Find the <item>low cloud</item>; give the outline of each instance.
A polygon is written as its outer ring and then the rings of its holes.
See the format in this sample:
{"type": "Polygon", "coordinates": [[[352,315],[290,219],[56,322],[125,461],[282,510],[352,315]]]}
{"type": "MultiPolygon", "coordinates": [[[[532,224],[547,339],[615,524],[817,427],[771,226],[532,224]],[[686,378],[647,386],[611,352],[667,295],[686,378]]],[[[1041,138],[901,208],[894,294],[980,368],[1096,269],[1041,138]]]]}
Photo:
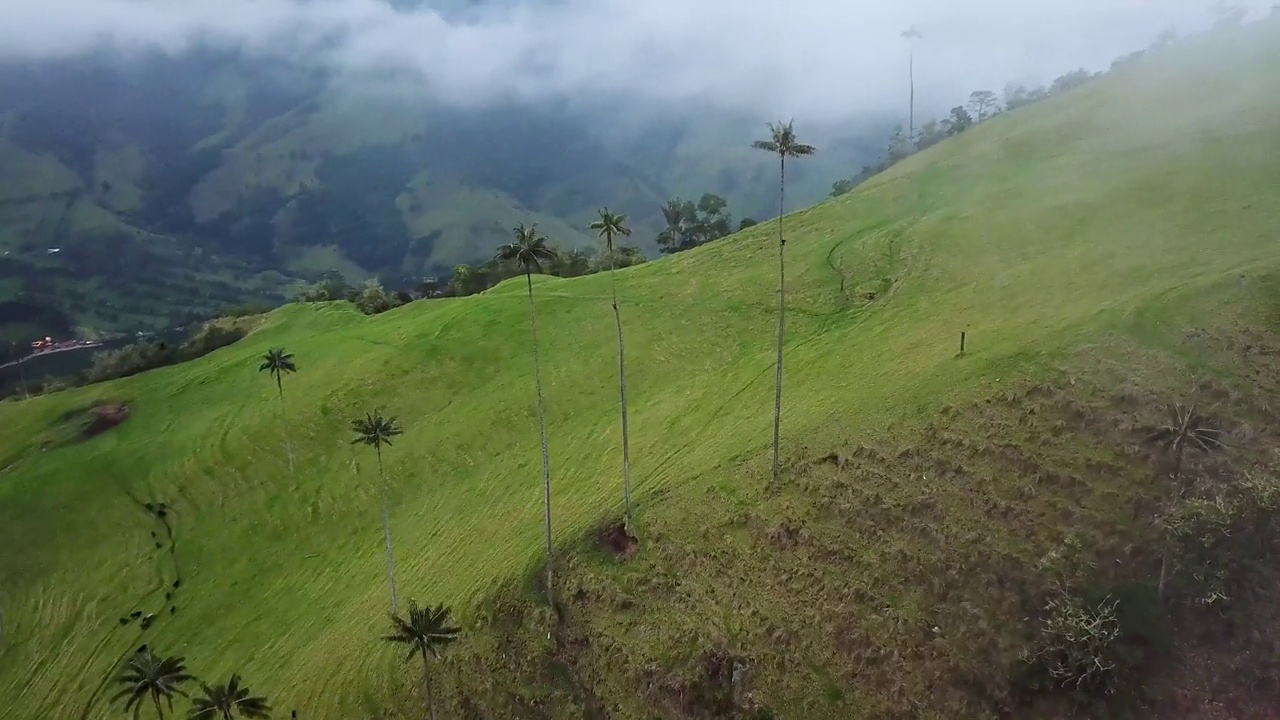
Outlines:
{"type": "Polygon", "coordinates": [[[0,3],[0,58],[59,58],[105,49],[127,54],[148,51],[178,54],[202,44],[224,46],[324,67],[349,78],[396,77],[445,102],[468,105],[536,98],[627,100],[649,106],[710,104],[733,110],[827,120],[905,106],[908,47],[900,32],[914,25],[923,35],[915,44],[917,95],[923,112],[935,112],[958,103],[973,89],[1001,90],[1008,80],[1046,81],[1073,68],[1104,69],[1115,57],[1144,46],[1161,30],[1172,25],[1184,32],[1205,28],[1212,20],[1206,0],[1080,0],[1052,3],[1017,0],[788,0],[559,0],[505,3],[451,12],[449,8],[398,10],[382,0],[12,0],[0,3]]]}

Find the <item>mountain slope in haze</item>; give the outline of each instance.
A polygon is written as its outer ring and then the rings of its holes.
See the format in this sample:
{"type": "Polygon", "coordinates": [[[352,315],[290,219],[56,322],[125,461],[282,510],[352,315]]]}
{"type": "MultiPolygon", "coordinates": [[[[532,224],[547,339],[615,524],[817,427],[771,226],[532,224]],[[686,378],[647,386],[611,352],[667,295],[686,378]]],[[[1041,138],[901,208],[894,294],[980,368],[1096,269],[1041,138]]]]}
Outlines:
{"type": "MultiPolygon", "coordinates": [[[[1170,486],[1134,446],[1166,402],[1193,400],[1234,430],[1223,459],[1188,456],[1188,469],[1222,478],[1235,462],[1273,463],[1280,294],[1280,24],[1187,40],[1070,93],[995,119],[906,161],[851,194],[788,216],[788,343],[784,429],[787,469],[778,486],[768,482],[777,247],[772,225],[617,274],[626,334],[639,552],[621,564],[593,543],[594,531],[621,514],[616,362],[608,277],[534,278],[547,396],[562,620],[538,602],[530,579],[543,553],[540,463],[525,285],[512,281],[477,296],[410,305],[369,318],[343,303],[284,307],[246,339],[194,362],[0,407],[0,578],[7,644],[0,646],[0,716],[28,718],[113,717],[100,684],[140,643],[183,656],[202,678],[240,673],[278,709],[308,718],[421,717],[418,669],[382,641],[388,605],[375,457],[349,444],[348,420],[376,407],[398,417],[406,433],[384,452],[401,598],[452,604],[466,630],[435,670],[438,698],[457,717],[724,717],[749,702],[782,718],[1070,717],[1070,703],[1041,707],[1021,696],[1012,676],[1040,606],[1023,604],[1049,582],[1039,563],[1076,535],[1088,537],[1097,574],[1152,592],[1160,566],[1150,530],[1170,486]],[[271,381],[256,369],[262,352],[281,345],[296,355],[300,372],[285,379],[284,420],[271,381]],[[105,403],[128,403],[129,420],[103,435],[78,439],[83,413],[105,403]],[[176,544],[148,535],[165,531],[136,503],[167,502],[176,544]],[[160,613],[148,631],[127,622],[131,611],[160,613]],[[729,685],[739,666],[750,669],[747,692],[729,685]],[[292,473],[283,450],[287,433],[298,465],[292,473]]],[[[1259,640],[1216,655],[1186,654],[1165,665],[1188,707],[1143,717],[1206,718],[1227,699],[1210,680],[1256,696],[1232,718],[1274,717],[1274,698],[1262,695],[1280,621],[1274,612],[1245,620],[1259,640]]]]}
{"type": "MultiPolygon", "coordinates": [[[[633,242],[655,255],[661,204],[672,195],[724,194],[735,217],[772,215],[770,160],[747,146],[765,125],[704,111],[695,125],[658,132],[664,122],[621,140],[600,129],[609,122],[553,102],[461,110],[430,103],[412,86],[353,86],[315,72],[205,49],[176,58],[153,55],[124,60],[105,54],[56,62],[0,64],[0,253],[0,300],[26,328],[57,318],[41,335],[66,333],[74,326],[115,331],[183,321],[261,294],[278,299],[292,279],[338,268],[356,280],[375,275],[395,284],[451,273],[454,265],[487,259],[518,222],[535,222],[564,247],[593,247],[598,240],[585,229],[597,208],[608,205],[632,216],[633,242]]],[[[797,175],[796,198],[811,201],[869,157],[864,146],[836,146],[797,175]]]]}

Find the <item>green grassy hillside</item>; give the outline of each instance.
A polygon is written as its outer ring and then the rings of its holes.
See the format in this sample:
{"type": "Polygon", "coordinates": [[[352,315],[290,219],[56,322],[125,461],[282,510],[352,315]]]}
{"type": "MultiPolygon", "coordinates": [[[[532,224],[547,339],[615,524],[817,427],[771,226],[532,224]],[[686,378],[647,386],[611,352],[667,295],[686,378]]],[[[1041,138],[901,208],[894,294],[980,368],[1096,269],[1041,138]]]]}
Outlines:
{"type": "MultiPolygon", "coordinates": [[[[379,643],[388,607],[375,457],[350,445],[349,419],[377,407],[399,418],[406,431],[385,454],[402,596],[451,603],[468,623],[479,619],[492,592],[536,568],[541,552],[541,480],[525,285],[515,280],[476,297],[414,304],[370,318],[343,304],[284,307],[244,341],[195,362],[0,408],[0,599],[5,637],[0,649],[0,717],[74,719],[116,661],[142,642],[185,656],[198,673],[216,677],[237,670],[280,708],[298,708],[305,718],[371,717],[404,688],[398,655],[379,643]],[[133,413],[121,427],[88,441],[75,442],[76,412],[105,402],[128,402],[133,413]],[[275,345],[295,353],[301,372],[285,380],[285,419],[256,358],[275,345]],[[153,546],[155,525],[129,497],[171,505],[177,557],[153,546]],[[116,620],[136,609],[161,614],[145,634],[116,620]],[[184,581],[171,603],[161,596],[175,563],[184,581]],[[298,460],[290,475],[281,442],[287,432],[298,460]]],[[[811,448],[915,438],[937,412],[1051,373],[1081,348],[1118,333],[1135,354],[1163,351],[1170,325],[1190,315],[1210,326],[1237,313],[1254,280],[1280,269],[1280,29],[1272,23],[1229,38],[1202,38],[1144,59],[1067,95],[995,119],[898,166],[848,196],[788,216],[789,319],[784,440],[796,462],[811,448]],[[968,353],[956,355],[959,332],[968,332],[968,353]]],[[[634,484],[643,547],[636,567],[658,568],[667,553],[705,535],[697,507],[726,497],[749,507],[767,475],[773,384],[776,230],[771,224],[618,275],[627,338],[634,484]]],[[[534,280],[549,413],[556,541],[567,548],[622,509],[615,353],[607,276],[534,280]]],[[[850,683],[799,665],[760,680],[777,702],[827,697],[797,717],[849,717],[873,711],[825,687],[850,683]]],[[[975,507],[950,507],[949,521],[996,542],[1004,526],[975,507]]],[[[1081,497],[1101,513],[1125,494],[1101,485],[1081,497]]],[[[868,576],[892,577],[901,557],[870,554],[868,576]]],[[[683,582],[691,606],[719,595],[692,575],[683,582]]],[[[586,559],[587,576],[612,576],[610,561],[586,559]]],[[[619,717],[639,716],[626,699],[609,700],[619,717]]],[[[112,716],[103,702],[88,717],[112,716]]],[[[734,572],[704,567],[708,579],[734,572]]],[[[653,654],[682,657],[674,646],[653,654]]]]}

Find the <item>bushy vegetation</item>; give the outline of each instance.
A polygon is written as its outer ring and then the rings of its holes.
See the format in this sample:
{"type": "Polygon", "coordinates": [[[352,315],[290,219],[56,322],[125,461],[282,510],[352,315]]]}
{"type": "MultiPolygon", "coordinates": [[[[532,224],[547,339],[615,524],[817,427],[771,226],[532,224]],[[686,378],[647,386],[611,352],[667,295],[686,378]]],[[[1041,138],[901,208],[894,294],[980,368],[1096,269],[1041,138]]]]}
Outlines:
{"type": "Polygon", "coordinates": [[[215,322],[203,323],[187,340],[179,344],[146,341],[137,343],[115,350],[98,353],[94,358],[92,367],[84,373],[83,380],[90,384],[130,376],[149,370],[195,359],[240,340],[248,332],[241,326],[215,322]]]}

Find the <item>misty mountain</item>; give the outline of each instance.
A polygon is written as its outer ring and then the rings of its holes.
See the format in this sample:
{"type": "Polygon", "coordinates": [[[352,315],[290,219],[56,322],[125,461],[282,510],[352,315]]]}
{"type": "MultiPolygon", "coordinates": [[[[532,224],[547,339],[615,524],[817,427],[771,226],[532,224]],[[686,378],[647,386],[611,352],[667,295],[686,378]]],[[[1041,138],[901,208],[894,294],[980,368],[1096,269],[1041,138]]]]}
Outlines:
{"type": "MultiPolygon", "coordinates": [[[[534,222],[563,247],[591,247],[597,242],[585,229],[597,207],[606,205],[631,215],[635,243],[653,255],[665,199],[711,192],[727,197],[732,214],[762,219],[775,214],[775,162],[748,145],[766,132],[766,118],[693,107],[638,119],[626,109],[552,100],[491,103],[477,109],[439,104],[396,83],[345,83],[322,69],[205,48],[178,56],[102,54],[70,59],[0,63],[0,317],[11,335],[67,333],[77,326],[98,331],[155,327],[186,321],[252,298],[281,299],[289,284],[335,268],[353,279],[374,276],[397,286],[489,257],[517,222],[534,222]]],[[[799,129],[824,151],[811,162],[797,164],[790,183],[796,203],[823,198],[831,184],[882,153],[888,122],[845,128],[805,127],[799,129]]]]}

